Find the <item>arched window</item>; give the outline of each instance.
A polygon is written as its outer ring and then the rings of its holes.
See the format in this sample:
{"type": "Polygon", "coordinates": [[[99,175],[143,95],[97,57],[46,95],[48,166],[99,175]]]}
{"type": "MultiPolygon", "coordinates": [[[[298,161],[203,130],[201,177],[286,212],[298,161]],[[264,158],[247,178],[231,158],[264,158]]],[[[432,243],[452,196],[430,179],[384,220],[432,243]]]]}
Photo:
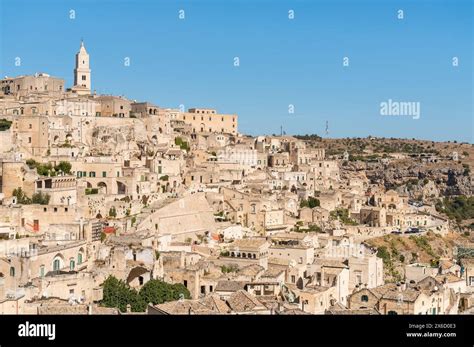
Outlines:
{"type": "Polygon", "coordinates": [[[361,301],[364,302],[368,302],[369,299],[367,295],[362,295],[361,297],[361,301]]]}
{"type": "Polygon", "coordinates": [[[82,253],[78,253],[78,259],[77,261],[78,265],[82,264],[83,260],[83,256],[82,253]]]}
{"type": "Polygon", "coordinates": [[[75,269],[75,263],[74,259],[71,259],[70,262],[70,269],[71,271],[75,269]]]}
{"type": "Polygon", "coordinates": [[[10,267],[10,276],[13,277],[15,276],[15,268],[14,267],[10,267]]]}
{"type": "Polygon", "coordinates": [[[60,259],[55,259],[53,262],[53,271],[59,271],[60,269],[60,259]]]}

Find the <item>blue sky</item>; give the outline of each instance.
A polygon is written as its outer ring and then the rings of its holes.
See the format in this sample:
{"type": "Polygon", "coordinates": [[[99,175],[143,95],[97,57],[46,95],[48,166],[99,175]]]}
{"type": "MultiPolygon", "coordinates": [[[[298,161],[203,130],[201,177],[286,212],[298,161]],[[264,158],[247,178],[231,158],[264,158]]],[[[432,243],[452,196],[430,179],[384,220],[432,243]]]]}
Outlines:
{"type": "Polygon", "coordinates": [[[239,117],[239,130],[250,135],[279,133],[281,125],[287,134],[324,133],[326,121],[329,121],[329,137],[364,137],[369,135],[474,142],[473,109],[473,5],[471,0],[393,1],[359,0],[305,1],[235,0],[152,1],[148,0],[0,0],[1,19],[0,74],[11,76],[44,72],[66,79],[67,85],[72,86],[74,58],[82,36],[91,58],[92,86],[99,93],[123,95],[131,99],[152,102],[162,107],[212,107],[223,113],[237,113],[239,117]],[[421,114],[419,120],[406,116],[380,116],[380,103],[388,100],[420,102],[421,114]],[[452,57],[458,57],[460,66],[452,67],[452,57]],[[404,20],[397,19],[398,9],[404,10],[404,20]],[[180,9],[185,10],[185,20],[178,19],[180,9]],[[240,57],[240,67],[234,67],[234,57],[240,57]],[[343,57],[349,57],[349,67],[343,67],[343,57]],[[288,19],[288,10],[294,10],[295,19],[288,19]],[[21,66],[14,66],[15,57],[21,57],[21,66]],[[72,20],[68,16],[71,9],[75,11],[76,18],[72,20]],[[124,66],[124,57],[130,57],[130,66],[124,66]],[[294,115],[288,112],[290,104],[294,106],[294,115]]]}

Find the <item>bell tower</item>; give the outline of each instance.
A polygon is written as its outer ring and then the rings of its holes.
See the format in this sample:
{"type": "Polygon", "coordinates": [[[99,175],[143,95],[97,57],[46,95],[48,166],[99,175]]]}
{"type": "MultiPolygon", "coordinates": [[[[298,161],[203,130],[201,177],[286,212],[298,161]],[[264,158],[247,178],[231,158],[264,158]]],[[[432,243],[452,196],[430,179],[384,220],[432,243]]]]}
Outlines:
{"type": "Polygon", "coordinates": [[[74,86],[77,87],[85,91],[86,89],[90,94],[91,86],[91,71],[89,67],[89,55],[86,50],[83,42],[81,39],[81,44],[79,52],[76,55],[76,62],[74,72],[74,86]]]}

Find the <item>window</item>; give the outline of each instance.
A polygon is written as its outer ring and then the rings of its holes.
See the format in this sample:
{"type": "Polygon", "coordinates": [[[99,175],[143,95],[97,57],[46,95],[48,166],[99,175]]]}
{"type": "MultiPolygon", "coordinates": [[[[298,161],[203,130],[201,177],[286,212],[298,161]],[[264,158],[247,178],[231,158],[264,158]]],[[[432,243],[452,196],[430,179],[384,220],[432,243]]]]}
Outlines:
{"type": "Polygon", "coordinates": [[[59,271],[60,269],[60,259],[55,259],[53,263],[53,271],[59,271]]]}
{"type": "Polygon", "coordinates": [[[10,267],[10,275],[11,277],[15,277],[15,268],[14,267],[10,267]]]}
{"type": "Polygon", "coordinates": [[[364,302],[368,302],[369,299],[367,295],[362,295],[361,297],[361,301],[364,302]]]}
{"type": "Polygon", "coordinates": [[[82,253],[78,253],[78,262],[77,260],[78,265],[82,264],[83,260],[83,256],[82,253]]]}
{"type": "Polygon", "coordinates": [[[31,137],[28,137],[28,143],[32,143],[32,141],[31,137]]]}
{"type": "Polygon", "coordinates": [[[291,282],[294,283],[296,282],[296,278],[293,274],[291,277],[291,282]]]}
{"type": "Polygon", "coordinates": [[[85,81],[86,80],[86,76],[84,75],[82,75],[82,80],[85,81]]]}
{"type": "Polygon", "coordinates": [[[103,171],[102,173],[102,177],[106,177],[107,175],[106,171],[103,171]]]}
{"type": "Polygon", "coordinates": [[[96,177],[96,173],[94,172],[89,172],[89,177],[96,177]]]}
{"type": "Polygon", "coordinates": [[[74,270],[75,266],[75,262],[72,258],[70,261],[70,269],[71,271],[74,270]]]}
{"type": "Polygon", "coordinates": [[[44,277],[45,273],[45,267],[46,266],[42,265],[40,267],[40,277],[44,277]]]}
{"type": "Polygon", "coordinates": [[[251,213],[255,214],[256,212],[256,206],[257,205],[253,204],[251,206],[251,213]]]}
{"type": "Polygon", "coordinates": [[[54,206],[54,212],[57,212],[58,211],[56,206],[55,208],[54,206]]]}

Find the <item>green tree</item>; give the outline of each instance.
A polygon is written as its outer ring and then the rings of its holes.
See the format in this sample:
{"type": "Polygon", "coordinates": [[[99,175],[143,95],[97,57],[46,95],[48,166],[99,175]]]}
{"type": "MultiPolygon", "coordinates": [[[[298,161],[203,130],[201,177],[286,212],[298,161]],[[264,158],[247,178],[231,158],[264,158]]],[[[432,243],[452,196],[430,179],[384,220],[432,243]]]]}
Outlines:
{"type": "Polygon", "coordinates": [[[12,122],[3,118],[3,119],[0,120],[0,131],[3,131],[8,130],[11,126],[12,122]]]}
{"type": "Polygon", "coordinates": [[[170,284],[156,279],[152,279],[146,283],[141,289],[139,293],[141,300],[147,303],[151,303],[155,305],[170,301],[174,301],[179,299],[182,297],[186,299],[190,299],[191,298],[189,290],[182,284],[170,284]]]}
{"type": "Polygon", "coordinates": [[[50,199],[50,195],[40,192],[33,194],[32,199],[32,203],[35,204],[46,205],[49,203],[50,199]]]}
{"type": "Polygon", "coordinates": [[[385,266],[390,265],[391,265],[391,257],[389,252],[385,246],[382,246],[377,249],[377,257],[381,258],[382,259],[385,266]]]}
{"type": "Polygon", "coordinates": [[[25,161],[27,162],[26,163],[30,169],[32,169],[36,168],[36,167],[38,163],[33,159],[29,159],[25,161]]]}
{"type": "Polygon", "coordinates": [[[189,151],[190,148],[188,143],[181,138],[182,137],[176,137],[175,140],[175,144],[179,146],[180,146],[180,148],[184,150],[189,151]]]}
{"type": "Polygon", "coordinates": [[[23,192],[21,187],[20,187],[13,190],[12,195],[16,197],[17,199],[17,203],[20,204],[31,204],[31,199],[23,192]]]}
{"type": "Polygon", "coordinates": [[[132,312],[141,312],[145,311],[147,303],[141,298],[139,294],[136,290],[132,288],[123,281],[118,279],[113,276],[109,276],[103,283],[103,299],[101,302],[102,305],[108,307],[113,307],[117,308],[122,312],[126,312],[128,303],[131,307],[132,312]]]}
{"type": "Polygon", "coordinates": [[[55,170],[58,171],[60,171],[66,174],[70,174],[72,166],[69,162],[62,161],[57,165],[55,166],[55,170]]]}
{"type": "Polygon", "coordinates": [[[343,224],[348,225],[357,225],[358,223],[350,218],[348,209],[343,208],[339,208],[335,210],[330,212],[331,217],[335,219],[339,219],[343,224]]]}
{"type": "Polygon", "coordinates": [[[317,198],[311,197],[310,197],[306,200],[307,199],[303,199],[300,203],[300,206],[301,208],[306,207],[312,208],[320,206],[320,202],[317,198]]]}

